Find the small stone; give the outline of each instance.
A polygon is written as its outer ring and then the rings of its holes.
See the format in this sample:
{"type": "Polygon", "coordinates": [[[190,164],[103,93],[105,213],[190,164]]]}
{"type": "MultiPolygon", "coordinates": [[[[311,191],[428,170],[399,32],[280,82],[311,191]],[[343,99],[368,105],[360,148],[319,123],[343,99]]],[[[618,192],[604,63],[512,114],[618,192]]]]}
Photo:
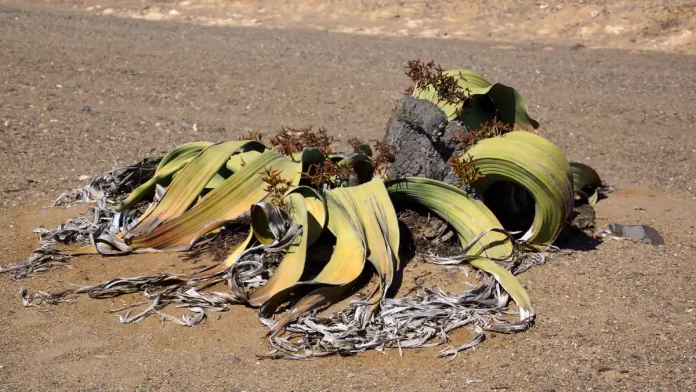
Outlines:
{"type": "Polygon", "coordinates": [[[228,361],[231,365],[236,365],[242,362],[240,358],[236,356],[232,356],[228,361]]]}
{"type": "Polygon", "coordinates": [[[91,179],[92,178],[88,175],[80,175],[78,178],[78,180],[82,181],[86,181],[91,179]]]}
{"type": "Polygon", "coordinates": [[[438,238],[437,237],[437,241],[444,244],[450,242],[455,236],[455,232],[452,230],[448,230],[438,238]]]}
{"type": "Polygon", "coordinates": [[[572,221],[571,225],[576,228],[582,230],[592,231],[596,228],[595,223],[595,213],[594,209],[591,205],[587,204],[582,205],[574,208],[574,214],[575,216],[572,221]]]}
{"type": "Polygon", "coordinates": [[[91,110],[90,106],[86,105],[83,105],[82,109],[80,110],[83,112],[90,112],[91,110]]]}
{"type": "Polygon", "coordinates": [[[447,229],[447,225],[445,222],[438,219],[431,219],[427,227],[424,228],[422,232],[423,237],[428,240],[432,240],[438,237],[447,229]]]}
{"type": "Polygon", "coordinates": [[[663,238],[658,231],[651,227],[646,225],[624,225],[616,223],[610,223],[609,228],[612,234],[617,237],[628,238],[634,241],[656,246],[665,244],[663,238]]]}
{"type": "Polygon", "coordinates": [[[593,368],[599,373],[603,373],[608,372],[614,370],[613,368],[606,366],[597,366],[593,368]]]}
{"type": "Polygon", "coordinates": [[[576,51],[585,48],[585,45],[580,43],[576,43],[570,47],[570,49],[576,51]]]}

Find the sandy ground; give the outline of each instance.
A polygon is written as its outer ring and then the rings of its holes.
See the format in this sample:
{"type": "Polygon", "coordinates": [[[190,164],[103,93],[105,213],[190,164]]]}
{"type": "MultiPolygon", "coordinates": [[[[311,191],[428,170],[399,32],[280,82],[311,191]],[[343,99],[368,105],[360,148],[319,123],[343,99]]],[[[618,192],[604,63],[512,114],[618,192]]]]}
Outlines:
{"type": "Polygon", "coordinates": [[[244,26],[317,30],[367,35],[429,37],[510,42],[527,41],[594,47],[668,51],[696,53],[696,0],[645,0],[641,1],[611,0],[460,0],[456,1],[428,0],[184,0],[48,0],[52,3],[67,5],[93,13],[151,20],[173,20],[212,26],[244,26]]]}
{"type": "MultiPolygon", "coordinates": [[[[53,225],[76,213],[75,209],[41,210],[54,195],[80,184],[79,176],[97,174],[116,165],[132,163],[153,149],[159,151],[190,140],[227,140],[253,128],[272,134],[281,126],[325,126],[344,141],[350,137],[381,138],[392,104],[408,84],[402,67],[409,58],[435,59],[447,67],[470,67],[493,79],[519,88],[542,126],[541,133],[559,145],[570,158],[591,164],[619,190],[596,206],[599,226],[614,222],[651,224],[665,235],[666,246],[659,248],[613,240],[567,255],[553,255],[548,264],[520,276],[538,311],[537,325],[524,334],[494,336],[476,349],[450,362],[435,358],[436,349],[409,351],[401,358],[396,351],[302,362],[256,360],[269,349],[254,311],[239,307],[190,329],[151,319],[137,325],[121,325],[108,310],[123,304],[121,299],[96,301],[78,297],[72,304],[24,309],[17,296],[20,286],[35,290],[163,271],[183,271],[192,266],[177,255],[146,255],[118,258],[80,258],[70,267],[17,282],[0,276],[0,390],[264,390],[421,390],[425,388],[459,390],[687,390],[696,388],[695,274],[696,270],[696,140],[693,136],[696,58],[686,54],[600,49],[572,51],[566,43],[540,45],[532,42],[508,43],[338,34],[329,31],[202,26],[195,23],[138,20],[65,7],[70,4],[16,2],[0,4],[0,164],[6,169],[0,172],[0,265],[26,258],[36,243],[30,228],[53,225]]],[[[453,336],[463,343],[469,336],[464,331],[453,336]]]]}

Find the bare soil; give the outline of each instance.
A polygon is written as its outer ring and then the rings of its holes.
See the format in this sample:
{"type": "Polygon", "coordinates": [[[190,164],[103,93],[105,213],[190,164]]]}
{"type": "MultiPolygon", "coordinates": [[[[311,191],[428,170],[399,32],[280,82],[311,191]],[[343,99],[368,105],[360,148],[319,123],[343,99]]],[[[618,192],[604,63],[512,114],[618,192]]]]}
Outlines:
{"type": "Polygon", "coordinates": [[[508,42],[535,41],[542,43],[560,43],[577,48],[587,47],[618,48],[696,53],[696,2],[692,0],[655,0],[633,1],[599,0],[546,0],[540,1],[518,0],[461,0],[456,2],[439,0],[305,0],[301,1],[275,0],[50,0],[54,3],[65,4],[97,14],[152,20],[174,20],[212,26],[236,26],[305,29],[366,35],[414,37],[427,37],[508,42]]]}
{"type": "MultiPolygon", "coordinates": [[[[343,143],[350,137],[381,139],[393,105],[408,84],[402,66],[412,58],[435,59],[445,67],[468,67],[519,89],[542,126],[540,132],[558,145],[572,159],[591,164],[618,190],[596,205],[599,228],[611,222],[649,224],[664,234],[666,245],[659,248],[616,240],[585,244],[571,253],[553,254],[547,264],[520,276],[538,312],[537,324],[526,333],[495,336],[451,362],[435,358],[437,348],[409,351],[401,358],[396,350],[301,362],[258,360],[255,355],[269,351],[256,312],[239,306],[192,329],[150,319],[136,325],[121,325],[109,310],[131,299],[90,300],[82,297],[61,305],[24,308],[18,298],[20,287],[36,290],[164,271],[184,271],[194,266],[178,254],[154,254],[112,258],[86,257],[73,260],[71,266],[17,282],[0,276],[0,390],[264,390],[590,390],[690,390],[696,388],[695,278],[696,272],[696,140],[693,136],[696,58],[687,54],[609,49],[573,50],[564,42],[541,45],[522,40],[510,43],[344,34],[310,29],[272,29],[139,20],[84,10],[89,4],[14,1],[0,3],[0,165],[6,169],[0,172],[0,265],[23,260],[37,244],[31,228],[54,225],[79,212],[75,209],[43,209],[53,197],[84,182],[80,177],[94,175],[119,165],[136,162],[146,154],[192,140],[226,141],[255,128],[272,135],[282,126],[325,126],[343,143]]],[[[468,339],[464,331],[453,336],[455,343],[468,339]]]]}

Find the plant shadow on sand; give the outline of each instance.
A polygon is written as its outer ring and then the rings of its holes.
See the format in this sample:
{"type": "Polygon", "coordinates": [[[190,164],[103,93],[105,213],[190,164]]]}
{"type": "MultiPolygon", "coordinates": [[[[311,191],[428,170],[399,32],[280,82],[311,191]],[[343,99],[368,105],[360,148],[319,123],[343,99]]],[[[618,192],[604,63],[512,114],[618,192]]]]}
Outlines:
{"type": "MultiPolygon", "coordinates": [[[[592,205],[576,203],[574,210],[572,211],[567,223],[560,234],[554,245],[564,250],[579,251],[589,251],[594,250],[603,242],[592,234],[596,230],[595,211],[592,205]]],[[[600,200],[607,198],[600,193],[600,200]]]]}

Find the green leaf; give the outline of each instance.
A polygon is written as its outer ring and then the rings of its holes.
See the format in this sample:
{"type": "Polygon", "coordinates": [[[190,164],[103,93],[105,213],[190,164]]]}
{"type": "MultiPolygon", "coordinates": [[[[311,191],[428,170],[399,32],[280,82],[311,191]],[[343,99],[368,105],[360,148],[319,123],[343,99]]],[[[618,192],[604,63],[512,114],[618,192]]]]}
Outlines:
{"type": "Polygon", "coordinates": [[[494,118],[513,126],[515,130],[532,130],[538,128],[538,122],[529,116],[527,106],[523,98],[514,88],[498,83],[493,84],[482,76],[470,70],[450,70],[444,72],[444,76],[453,76],[462,90],[468,91],[471,97],[466,103],[453,103],[442,100],[432,86],[417,86],[412,96],[422,99],[429,100],[441,107],[450,121],[457,120],[474,129],[485,123],[491,123],[494,118]]]}
{"type": "MultiPolygon", "coordinates": [[[[136,234],[128,233],[124,239],[132,250],[156,249],[174,251],[187,250],[203,235],[222,226],[228,222],[238,217],[254,204],[259,202],[267,196],[266,184],[263,180],[263,169],[279,170],[282,178],[290,181],[296,187],[300,177],[300,163],[293,162],[276,152],[268,149],[260,157],[244,166],[209,193],[193,207],[182,214],[165,222],[142,234],[136,234]]],[[[174,207],[181,208],[175,201],[174,207]]]]}
{"type": "Polygon", "coordinates": [[[182,145],[174,149],[165,155],[159,163],[155,173],[151,179],[141,185],[116,207],[116,211],[122,211],[130,208],[140,201],[146,196],[154,192],[156,185],[166,186],[176,174],[205,149],[211,146],[213,143],[203,142],[195,142],[182,145]]]}
{"type": "Polygon", "coordinates": [[[179,216],[189,209],[198,198],[205,187],[228,160],[233,153],[246,145],[250,141],[231,141],[215,144],[205,149],[190,162],[173,181],[160,201],[152,208],[147,210],[143,215],[138,218],[138,222],[130,231],[132,235],[139,235],[150,231],[161,224],[179,216]]]}
{"type": "Polygon", "coordinates": [[[394,203],[407,206],[413,203],[421,205],[434,212],[454,228],[463,244],[471,242],[482,233],[486,233],[467,250],[467,254],[471,256],[485,255],[487,257],[500,260],[509,259],[513,252],[513,247],[507,236],[498,232],[490,231],[491,228],[502,228],[501,224],[492,212],[481,202],[471,197],[464,191],[448,184],[428,178],[412,177],[387,182],[387,190],[394,203]]]}
{"type": "Polygon", "coordinates": [[[399,243],[398,220],[383,182],[377,178],[365,184],[353,187],[331,189],[325,192],[329,219],[328,227],[336,237],[336,246],[330,260],[318,275],[309,281],[299,283],[277,294],[261,308],[261,313],[267,315],[272,314],[277,307],[286,300],[293,291],[303,287],[323,286],[312,291],[301,299],[291,310],[277,321],[270,330],[273,334],[277,333],[286,325],[308,311],[335,302],[348,290],[363,270],[365,257],[372,263],[379,277],[379,287],[367,301],[370,305],[369,312],[363,315],[362,323],[365,323],[376,309],[391,283],[395,272],[399,267],[398,251],[399,243]]]}
{"type": "Polygon", "coordinates": [[[546,139],[528,132],[512,132],[498,137],[482,140],[469,149],[462,159],[472,159],[476,167],[484,177],[470,185],[482,195],[494,184],[500,181],[508,181],[519,185],[529,192],[534,199],[534,218],[531,228],[522,236],[522,240],[528,241],[535,248],[546,249],[558,236],[573,207],[573,183],[569,164],[559,149],[546,139]]]}
{"type": "Polygon", "coordinates": [[[491,260],[507,260],[513,257],[513,245],[508,236],[495,229],[503,229],[494,215],[480,202],[472,198],[460,189],[435,180],[422,178],[407,178],[388,182],[388,192],[395,202],[416,203],[428,208],[449,224],[455,230],[466,253],[465,259],[475,268],[484,270],[492,275],[510,295],[520,308],[520,319],[524,320],[535,315],[527,293],[515,277],[509,272],[491,260]]]}
{"type": "Polygon", "coordinates": [[[598,199],[598,188],[602,186],[602,182],[600,176],[594,169],[587,165],[577,162],[571,162],[570,164],[573,176],[575,193],[579,195],[589,203],[592,205],[596,203],[598,199]]]}

